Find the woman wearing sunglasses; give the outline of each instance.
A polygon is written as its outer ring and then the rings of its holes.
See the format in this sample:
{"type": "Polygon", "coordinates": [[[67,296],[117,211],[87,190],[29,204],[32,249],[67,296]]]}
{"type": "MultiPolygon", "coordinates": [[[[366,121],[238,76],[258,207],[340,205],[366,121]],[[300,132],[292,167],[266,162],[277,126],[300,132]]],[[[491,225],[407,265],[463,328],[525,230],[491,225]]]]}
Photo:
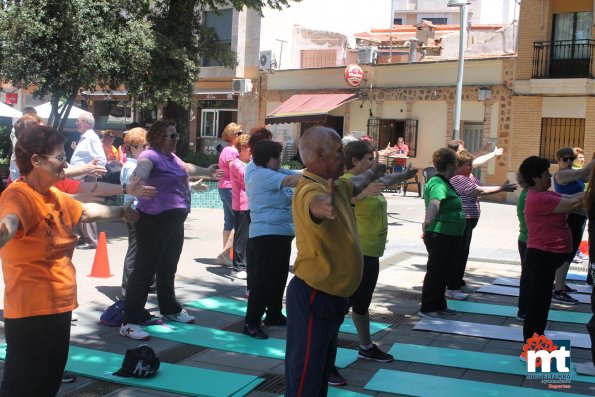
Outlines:
{"type": "Polygon", "coordinates": [[[175,153],[179,137],[174,121],[159,120],[153,124],[147,133],[146,139],[150,147],[139,154],[136,167],[132,174],[127,192],[138,198],[137,210],[139,214],[139,222],[135,225],[137,248],[134,265],[127,284],[124,309],[124,321],[119,332],[124,336],[138,340],[148,340],[150,335],[139,326],[151,319],[150,313],[144,308],[153,278],[156,277],[158,306],[162,317],[167,320],[191,324],[196,319],[185,311],[176,298],[174,283],[175,276],[184,241],[184,222],[190,210],[190,197],[189,176],[208,176],[218,180],[220,173],[216,165],[204,168],[182,161],[175,153]],[[157,188],[157,194],[148,194],[146,186],[151,186],[157,188]]]}
{"type": "MultiPolygon", "coordinates": [[[[558,150],[556,154],[559,170],[553,177],[553,183],[555,192],[566,195],[570,195],[584,191],[585,187],[585,182],[589,176],[594,163],[594,160],[588,163],[582,168],[573,170],[572,165],[576,158],[573,148],[566,147],[558,150]]],[[[562,266],[559,267],[556,272],[554,290],[552,298],[554,302],[574,305],[579,302],[568,294],[576,291],[565,284],[570,264],[573,260],[581,241],[586,219],[586,215],[582,210],[577,213],[570,213],[567,218],[567,222],[572,234],[572,252],[562,266]]]]}

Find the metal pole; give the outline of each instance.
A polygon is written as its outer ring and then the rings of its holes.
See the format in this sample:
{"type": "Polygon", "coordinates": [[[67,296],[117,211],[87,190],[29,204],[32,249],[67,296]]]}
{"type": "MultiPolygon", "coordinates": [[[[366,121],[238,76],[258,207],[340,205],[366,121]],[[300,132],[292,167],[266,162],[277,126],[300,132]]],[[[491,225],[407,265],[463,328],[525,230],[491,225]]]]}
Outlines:
{"type": "Polygon", "coordinates": [[[460,8],[460,26],[459,49],[458,71],[456,91],[454,116],[453,137],[454,141],[460,139],[460,119],[462,96],[463,77],[464,65],[464,55],[466,39],[467,25],[467,4],[463,4],[460,8]]]}

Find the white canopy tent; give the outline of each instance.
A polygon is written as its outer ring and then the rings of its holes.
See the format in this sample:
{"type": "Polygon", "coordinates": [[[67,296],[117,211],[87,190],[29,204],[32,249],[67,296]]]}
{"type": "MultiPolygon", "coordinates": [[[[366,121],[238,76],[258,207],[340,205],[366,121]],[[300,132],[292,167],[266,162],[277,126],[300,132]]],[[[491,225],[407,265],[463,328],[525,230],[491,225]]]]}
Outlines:
{"type": "Polygon", "coordinates": [[[22,115],[22,113],[16,109],[13,108],[5,104],[0,102],[0,117],[9,117],[15,119],[19,119],[22,115]]]}
{"type": "MultiPolygon", "coordinates": [[[[51,112],[51,102],[47,102],[43,104],[35,107],[38,116],[42,118],[47,120],[50,116],[51,112]]],[[[68,119],[77,119],[80,115],[85,113],[89,113],[89,112],[77,107],[73,105],[68,116],[68,119]]],[[[59,111],[61,111],[64,104],[63,102],[60,102],[59,107],[59,111]]]]}

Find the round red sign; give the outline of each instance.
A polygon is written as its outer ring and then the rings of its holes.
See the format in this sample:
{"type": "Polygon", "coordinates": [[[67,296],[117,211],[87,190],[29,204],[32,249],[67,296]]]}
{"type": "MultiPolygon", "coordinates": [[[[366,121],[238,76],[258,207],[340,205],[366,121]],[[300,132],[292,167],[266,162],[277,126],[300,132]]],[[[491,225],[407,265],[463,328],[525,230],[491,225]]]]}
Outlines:
{"type": "Polygon", "coordinates": [[[351,64],[346,67],[345,72],[345,78],[348,84],[353,87],[357,87],[360,86],[364,79],[364,71],[359,65],[355,64],[351,64]]]}

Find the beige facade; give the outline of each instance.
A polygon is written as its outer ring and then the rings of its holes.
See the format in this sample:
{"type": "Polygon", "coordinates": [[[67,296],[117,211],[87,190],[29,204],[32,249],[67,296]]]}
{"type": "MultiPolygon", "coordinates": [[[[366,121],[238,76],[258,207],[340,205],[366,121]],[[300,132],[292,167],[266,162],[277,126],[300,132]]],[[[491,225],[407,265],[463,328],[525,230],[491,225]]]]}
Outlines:
{"type": "MultiPolygon", "coordinates": [[[[344,136],[352,135],[357,136],[370,134],[370,125],[379,122],[385,123],[389,131],[392,122],[399,123],[408,120],[414,120],[417,127],[417,140],[415,144],[417,154],[410,160],[414,166],[420,169],[431,166],[431,154],[452,139],[457,61],[409,64],[365,65],[366,85],[359,89],[349,88],[344,78],[344,68],[333,68],[279,71],[272,74],[261,74],[262,81],[261,102],[259,121],[263,123],[267,114],[295,94],[316,94],[359,93],[359,99],[343,104],[328,114],[342,119],[342,132],[344,136]]],[[[470,60],[466,63],[461,118],[463,126],[475,127],[474,131],[479,131],[478,144],[493,142],[499,147],[503,147],[508,156],[511,149],[510,144],[511,90],[514,66],[513,58],[497,58],[493,59],[470,60]],[[482,99],[480,90],[492,95],[482,99]]],[[[490,161],[481,171],[482,180],[492,183],[502,183],[508,176],[507,155],[499,159],[490,161]]],[[[278,135],[277,139],[286,141],[289,136],[297,142],[303,129],[299,123],[270,125],[271,130],[278,135]]],[[[376,137],[381,145],[388,143],[381,131],[376,137]]],[[[505,195],[493,197],[497,200],[506,200],[505,195]]]]}

